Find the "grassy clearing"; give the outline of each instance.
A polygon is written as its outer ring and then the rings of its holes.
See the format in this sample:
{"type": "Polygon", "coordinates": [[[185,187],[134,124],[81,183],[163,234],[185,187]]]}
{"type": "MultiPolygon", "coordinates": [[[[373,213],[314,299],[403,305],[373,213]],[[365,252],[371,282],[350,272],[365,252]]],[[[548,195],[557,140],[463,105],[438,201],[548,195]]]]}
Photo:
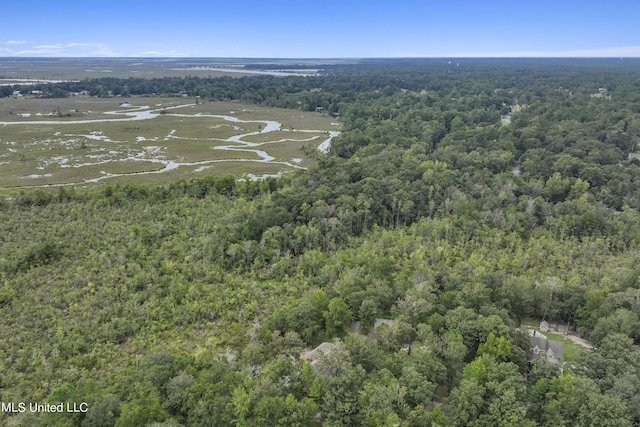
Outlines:
{"type": "Polygon", "coordinates": [[[155,182],[206,175],[217,175],[232,173],[239,178],[252,174],[258,175],[294,171],[293,167],[287,165],[258,163],[261,158],[257,153],[213,148],[227,146],[265,151],[279,161],[307,167],[315,160],[304,152],[313,149],[328,137],[328,131],[339,128],[332,119],[317,113],[305,113],[288,110],[225,102],[195,104],[194,100],[153,98],[113,99],[77,98],[73,99],[0,99],[0,121],[12,124],[0,124],[0,187],[8,188],[82,183],[109,174],[137,174],[107,179],[120,182],[155,182]],[[247,147],[237,142],[229,142],[228,138],[264,130],[266,120],[277,121],[285,130],[243,136],[243,141],[259,144],[259,147],[247,147]],[[139,111],[145,106],[156,115],[142,120],[88,122],[88,120],[127,119],[125,115],[103,114],[110,111],[130,112],[139,111]],[[178,168],[146,177],[143,173],[163,169],[168,162],[180,163],[178,168]],[[226,115],[251,122],[232,122],[210,115],[226,115]],[[58,117],[57,111],[74,111],[70,116],[58,117]],[[223,161],[205,166],[201,162],[223,161]],[[35,120],[42,123],[23,123],[35,120]]]}
{"type": "Polygon", "coordinates": [[[286,140],[287,142],[298,143],[303,143],[305,142],[310,144],[315,141],[320,142],[324,140],[328,135],[324,133],[314,132],[304,132],[287,131],[280,131],[270,132],[266,134],[251,135],[244,138],[245,141],[257,143],[270,142],[274,142],[286,140]]]}
{"type": "Polygon", "coordinates": [[[229,173],[239,177],[246,177],[248,173],[260,176],[264,174],[293,173],[295,170],[279,164],[269,163],[257,163],[242,161],[235,161],[231,160],[199,166],[185,166],[166,172],[153,174],[126,176],[106,179],[97,184],[88,184],[91,185],[113,184],[117,182],[123,185],[130,183],[144,184],[148,185],[161,184],[167,184],[180,179],[185,179],[202,177],[214,175],[221,176],[229,173]]]}
{"type": "Polygon", "coordinates": [[[550,333],[546,333],[547,339],[549,340],[561,342],[564,344],[563,349],[563,354],[565,362],[571,362],[575,361],[577,357],[583,350],[583,348],[561,335],[557,334],[550,333]]]}
{"type": "MultiPolygon", "coordinates": [[[[228,160],[239,159],[260,160],[260,158],[256,153],[243,151],[217,150],[213,148],[222,145],[221,143],[208,141],[177,140],[166,147],[163,151],[168,158],[176,158],[183,162],[199,162],[211,160],[228,160]]],[[[241,145],[237,148],[244,148],[241,145]]]]}
{"type": "MultiPolygon", "coordinates": [[[[98,98],[86,97],[78,97],[47,99],[39,99],[26,97],[16,98],[0,98],[0,121],[20,122],[25,121],[66,121],[100,119],[108,118],[102,115],[108,111],[128,109],[120,105],[130,103],[138,107],[147,106],[153,109],[162,109],[188,103],[178,98],[137,98],[133,99],[117,98],[98,98]]],[[[109,118],[119,118],[116,115],[109,118]]]]}
{"type": "Polygon", "coordinates": [[[311,142],[307,141],[299,142],[282,142],[266,144],[261,147],[267,150],[268,153],[276,158],[276,161],[281,161],[294,163],[304,167],[308,167],[315,164],[315,159],[311,158],[304,152],[309,149],[314,150],[321,140],[316,140],[311,142]]]}

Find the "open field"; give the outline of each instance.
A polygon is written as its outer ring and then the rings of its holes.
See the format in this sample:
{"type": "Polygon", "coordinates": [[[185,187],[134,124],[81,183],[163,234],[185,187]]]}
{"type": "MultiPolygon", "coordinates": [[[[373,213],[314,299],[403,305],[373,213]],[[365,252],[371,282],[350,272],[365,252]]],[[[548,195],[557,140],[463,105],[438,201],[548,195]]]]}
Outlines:
{"type": "Polygon", "coordinates": [[[85,97],[74,99],[0,99],[0,188],[33,187],[65,185],[82,185],[105,180],[123,182],[165,182],[179,178],[232,173],[239,179],[281,174],[310,166],[314,160],[308,153],[337,134],[340,126],[334,120],[319,113],[270,108],[227,102],[204,102],[181,98],[114,98],[106,99],[85,97]]]}

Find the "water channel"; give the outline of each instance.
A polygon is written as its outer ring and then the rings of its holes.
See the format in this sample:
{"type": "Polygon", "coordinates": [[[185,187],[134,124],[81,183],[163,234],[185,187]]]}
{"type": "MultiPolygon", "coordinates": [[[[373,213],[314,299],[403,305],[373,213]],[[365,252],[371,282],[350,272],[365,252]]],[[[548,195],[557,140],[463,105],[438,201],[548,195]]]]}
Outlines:
{"type": "MultiPolygon", "coordinates": [[[[94,178],[83,180],[84,183],[94,183],[108,178],[117,177],[165,173],[183,166],[200,166],[195,172],[202,171],[216,163],[229,162],[250,162],[280,164],[295,169],[307,169],[293,162],[277,161],[265,151],[255,148],[268,143],[255,143],[243,140],[247,137],[282,130],[282,123],[271,120],[243,120],[231,115],[203,114],[199,113],[191,115],[187,114],[170,113],[166,111],[192,106],[196,104],[185,104],[161,109],[152,109],[148,106],[136,107],[130,110],[109,111],[104,113],[110,115],[123,115],[128,117],[119,118],[55,121],[28,121],[0,122],[0,126],[30,125],[45,124],[78,124],[146,120],[153,119],[161,115],[192,118],[196,117],[221,119],[234,123],[262,123],[265,127],[258,131],[232,136],[222,141],[233,145],[214,146],[214,150],[247,152],[256,154],[260,159],[241,158],[209,160],[190,162],[180,162],[165,159],[144,157],[148,152],[142,152],[136,155],[121,159],[75,165],[60,164],[62,168],[86,166],[109,163],[115,161],[141,161],[164,164],[163,168],[156,170],[114,174],[101,171],[101,176],[94,178]]],[[[329,131],[327,139],[321,142],[317,148],[321,153],[328,153],[332,139],[339,135],[340,131],[329,131]]],[[[266,174],[262,175],[246,174],[249,180],[258,180],[282,175],[282,171],[277,174],[266,174]]],[[[317,130],[296,130],[296,132],[317,133],[324,133],[327,131],[317,130]]],[[[294,141],[300,142],[302,140],[284,139],[270,142],[271,143],[294,141]]],[[[51,184],[45,186],[60,186],[78,184],[77,183],[51,184]]],[[[311,141],[318,137],[314,136],[305,141],[311,141]]]]}

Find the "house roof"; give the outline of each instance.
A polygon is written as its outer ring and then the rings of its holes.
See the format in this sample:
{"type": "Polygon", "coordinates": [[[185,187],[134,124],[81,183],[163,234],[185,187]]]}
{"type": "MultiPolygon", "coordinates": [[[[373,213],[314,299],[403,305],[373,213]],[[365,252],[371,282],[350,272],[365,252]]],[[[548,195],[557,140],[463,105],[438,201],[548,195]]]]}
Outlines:
{"type": "MultiPolygon", "coordinates": [[[[395,328],[395,320],[380,318],[375,318],[373,327],[370,332],[375,334],[382,325],[387,325],[391,329],[395,328]]],[[[354,334],[361,334],[362,328],[361,321],[356,321],[351,324],[351,329],[354,334]]]]}
{"type": "Polygon", "coordinates": [[[564,363],[563,350],[563,343],[561,342],[548,340],[548,339],[538,336],[530,336],[530,341],[532,352],[532,358],[538,358],[545,354],[548,357],[557,359],[560,363],[564,363]]]}
{"type": "Polygon", "coordinates": [[[332,351],[336,344],[331,342],[323,342],[312,350],[302,355],[301,359],[311,362],[313,364],[319,360],[322,357],[332,351]]]}

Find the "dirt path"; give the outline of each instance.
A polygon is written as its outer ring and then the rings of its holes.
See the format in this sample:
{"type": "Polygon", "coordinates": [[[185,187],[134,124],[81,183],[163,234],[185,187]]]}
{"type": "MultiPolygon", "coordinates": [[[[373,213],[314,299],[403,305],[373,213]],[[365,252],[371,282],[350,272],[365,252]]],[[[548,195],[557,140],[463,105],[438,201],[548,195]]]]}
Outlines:
{"type": "MultiPolygon", "coordinates": [[[[567,330],[567,327],[563,325],[558,325],[557,328],[552,328],[547,332],[550,333],[562,336],[565,338],[570,340],[576,344],[581,346],[587,349],[592,350],[593,346],[586,340],[580,337],[576,332],[571,330],[567,330]]],[[[520,326],[525,328],[529,331],[535,331],[536,335],[540,337],[547,338],[547,336],[536,329],[530,324],[520,326]]]]}
{"type": "Polygon", "coordinates": [[[593,346],[585,340],[584,339],[579,337],[579,336],[568,334],[570,335],[565,335],[566,338],[581,346],[590,350],[592,350],[593,346]]]}
{"type": "Polygon", "coordinates": [[[562,325],[558,325],[557,332],[564,335],[564,337],[585,348],[592,350],[593,346],[589,342],[582,338],[577,335],[574,331],[568,330],[566,326],[562,325]]]}

